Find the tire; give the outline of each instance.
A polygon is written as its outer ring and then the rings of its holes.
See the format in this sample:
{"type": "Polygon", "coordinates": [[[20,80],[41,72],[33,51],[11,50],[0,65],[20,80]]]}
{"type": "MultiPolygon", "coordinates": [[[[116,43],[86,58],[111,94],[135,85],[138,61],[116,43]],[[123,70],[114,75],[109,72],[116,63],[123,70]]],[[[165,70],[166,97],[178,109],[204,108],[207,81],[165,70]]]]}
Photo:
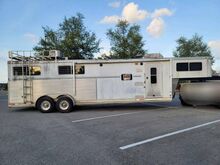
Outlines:
{"type": "Polygon", "coordinates": [[[43,113],[48,113],[53,111],[55,106],[53,99],[49,97],[45,96],[46,97],[43,97],[38,100],[36,105],[37,109],[43,113]]]}
{"type": "Polygon", "coordinates": [[[72,111],[73,107],[73,102],[69,97],[65,96],[60,96],[62,97],[59,97],[56,103],[56,108],[59,112],[63,113],[67,113],[72,111]]]}

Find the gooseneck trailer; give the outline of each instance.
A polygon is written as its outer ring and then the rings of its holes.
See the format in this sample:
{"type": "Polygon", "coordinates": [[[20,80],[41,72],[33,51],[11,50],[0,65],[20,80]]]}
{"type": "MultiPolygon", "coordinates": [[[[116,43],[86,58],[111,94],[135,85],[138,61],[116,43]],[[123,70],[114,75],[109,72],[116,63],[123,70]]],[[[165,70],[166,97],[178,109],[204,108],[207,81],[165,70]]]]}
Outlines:
{"type": "Polygon", "coordinates": [[[211,63],[209,58],[172,58],[150,59],[142,59],[94,60],[72,60],[65,58],[61,58],[58,51],[53,50],[46,56],[38,55],[31,52],[19,51],[10,51],[8,65],[8,85],[9,89],[8,98],[8,107],[25,107],[34,106],[42,112],[50,112],[56,109],[61,112],[69,112],[74,109],[75,105],[91,104],[116,103],[134,102],[171,101],[175,94],[175,90],[179,79],[198,78],[208,78],[212,76],[211,63]]]}

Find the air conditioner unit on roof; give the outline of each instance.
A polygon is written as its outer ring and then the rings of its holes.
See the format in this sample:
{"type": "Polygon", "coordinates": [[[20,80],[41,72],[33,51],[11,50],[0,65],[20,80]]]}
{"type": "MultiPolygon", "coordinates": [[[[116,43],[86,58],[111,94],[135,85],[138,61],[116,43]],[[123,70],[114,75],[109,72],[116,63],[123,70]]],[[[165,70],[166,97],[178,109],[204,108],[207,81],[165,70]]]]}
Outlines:
{"type": "Polygon", "coordinates": [[[58,50],[50,50],[49,52],[49,56],[51,57],[58,58],[56,57],[61,57],[60,51],[58,50]]]}

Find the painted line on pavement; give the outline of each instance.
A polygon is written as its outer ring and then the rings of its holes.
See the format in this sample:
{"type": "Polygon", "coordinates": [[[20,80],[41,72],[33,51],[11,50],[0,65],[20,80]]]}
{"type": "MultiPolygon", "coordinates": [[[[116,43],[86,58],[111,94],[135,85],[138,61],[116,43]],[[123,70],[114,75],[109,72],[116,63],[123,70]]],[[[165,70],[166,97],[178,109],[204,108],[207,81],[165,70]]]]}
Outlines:
{"type": "Polygon", "coordinates": [[[104,116],[101,116],[90,118],[81,119],[72,121],[74,123],[76,123],[81,122],[94,120],[99,119],[107,118],[121,116],[134,114],[141,113],[145,112],[146,111],[142,111],[140,112],[139,110],[138,112],[134,112],[126,113],[116,114],[104,116]]]}
{"type": "MultiPolygon", "coordinates": [[[[86,118],[84,119],[74,120],[71,122],[76,123],[82,122],[94,120],[107,118],[116,117],[122,116],[135,114],[147,112],[148,111],[137,111],[139,112],[134,112],[124,113],[116,114],[103,116],[99,116],[91,118],[86,118]]],[[[169,107],[161,107],[163,108],[158,108],[152,110],[157,110],[171,108],[169,107]]]]}
{"type": "Polygon", "coordinates": [[[162,135],[152,138],[141,141],[127,145],[120,147],[121,150],[124,150],[134,147],[144,144],[152,142],[158,140],[168,137],[179,134],[190,131],[196,129],[207,126],[213,124],[218,123],[220,122],[220,118],[219,120],[217,120],[209,122],[195,126],[188,128],[184,129],[169,133],[162,135]]]}

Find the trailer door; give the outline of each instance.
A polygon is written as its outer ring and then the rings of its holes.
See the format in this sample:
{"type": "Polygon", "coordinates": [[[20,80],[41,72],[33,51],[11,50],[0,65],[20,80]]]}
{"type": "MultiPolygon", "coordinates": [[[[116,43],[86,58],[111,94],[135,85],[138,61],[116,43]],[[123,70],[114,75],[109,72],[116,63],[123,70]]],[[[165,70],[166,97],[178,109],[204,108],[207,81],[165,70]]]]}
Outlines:
{"type": "Polygon", "coordinates": [[[146,94],[146,98],[151,98],[162,97],[162,87],[163,83],[162,80],[163,70],[161,68],[161,63],[159,62],[149,62],[145,64],[145,78],[146,76],[145,84],[146,94]]]}
{"type": "Polygon", "coordinates": [[[170,62],[168,61],[163,61],[161,62],[149,62],[145,63],[145,97],[153,99],[154,98],[159,98],[163,97],[164,98],[168,98],[172,97],[171,92],[172,94],[172,81],[170,73],[170,62]]]}

